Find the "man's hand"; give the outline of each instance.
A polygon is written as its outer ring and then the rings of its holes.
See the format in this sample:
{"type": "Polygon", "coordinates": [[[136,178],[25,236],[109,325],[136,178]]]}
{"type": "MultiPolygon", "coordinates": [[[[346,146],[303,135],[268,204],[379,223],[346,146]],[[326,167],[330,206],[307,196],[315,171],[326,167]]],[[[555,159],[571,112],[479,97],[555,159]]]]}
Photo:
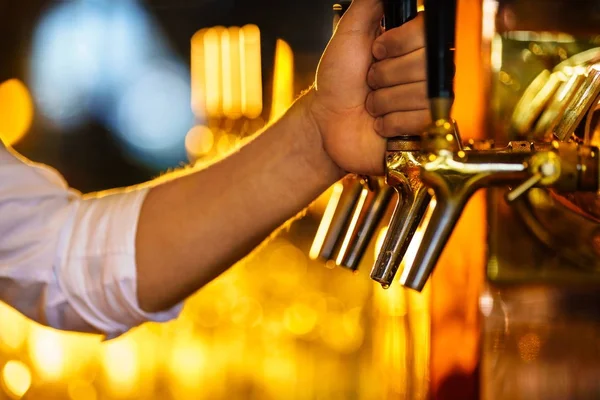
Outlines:
{"type": "Polygon", "coordinates": [[[321,134],[324,148],[334,162],[345,171],[369,175],[382,175],[384,168],[385,138],[406,134],[420,133],[430,120],[427,98],[423,22],[422,15],[404,25],[381,34],[380,22],[383,15],[383,6],[381,0],[355,0],[342,19],[320,62],[315,89],[310,107],[311,113],[321,134]]]}
{"type": "Polygon", "coordinates": [[[317,75],[316,87],[300,99],[277,121],[234,154],[209,167],[152,188],[144,201],[139,220],[136,247],[139,304],[144,311],[160,311],[177,303],[213,279],[253,249],[278,227],[295,215],[347,172],[373,175],[382,174],[386,137],[407,133],[419,133],[429,120],[426,97],[423,22],[420,17],[403,26],[380,35],[380,21],[384,11],[380,0],[356,0],[342,19],[322,59],[317,75]]]}

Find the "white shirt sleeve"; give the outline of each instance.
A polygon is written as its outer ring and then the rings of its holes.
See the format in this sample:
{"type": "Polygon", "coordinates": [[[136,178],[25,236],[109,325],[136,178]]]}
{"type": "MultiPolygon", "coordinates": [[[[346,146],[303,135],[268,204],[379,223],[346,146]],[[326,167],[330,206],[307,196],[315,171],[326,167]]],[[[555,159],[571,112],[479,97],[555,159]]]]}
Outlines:
{"type": "Polygon", "coordinates": [[[140,209],[149,188],[140,187],[129,191],[106,192],[92,197],[86,197],[71,189],[56,171],[45,166],[32,163],[7,150],[0,142],[0,299],[35,321],[62,330],[101,333],[112,339],[147,321],[163,322],[176,318],[182,309],[182,304],[162,313],[151,314],[143,312],[139,307],[137,300],[135,249],[135,239],[140,209]]]}

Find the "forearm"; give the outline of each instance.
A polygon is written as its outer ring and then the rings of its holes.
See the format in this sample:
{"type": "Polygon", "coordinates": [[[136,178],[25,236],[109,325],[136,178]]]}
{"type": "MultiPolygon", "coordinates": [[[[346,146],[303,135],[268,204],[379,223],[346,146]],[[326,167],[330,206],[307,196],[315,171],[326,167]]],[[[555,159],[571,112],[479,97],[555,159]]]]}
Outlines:
{"type": "Polygon", "coordinates": [[[246,255],[276,229],[303,209],[321,193],[342,176],[341,172],[324,151],[318,130],[300,103],[311,101],[310,93],[291,108],[286,115],[241,149],[227,158],[207,168],[157,186],[151,189],[143,205],[139,221],[137,239],[138,297],[140,305],[145,311],[160,311],[180,301],[216,277],[246,255]]]}

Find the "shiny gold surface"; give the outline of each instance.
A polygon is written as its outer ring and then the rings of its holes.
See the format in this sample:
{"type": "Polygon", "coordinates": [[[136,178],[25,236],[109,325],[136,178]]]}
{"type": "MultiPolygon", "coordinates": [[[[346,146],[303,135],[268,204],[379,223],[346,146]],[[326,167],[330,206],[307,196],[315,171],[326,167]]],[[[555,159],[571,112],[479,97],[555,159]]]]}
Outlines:
{"type": "Polygon", "coordinates": [[[393,196],[393,190],[381,179],[377,179],[371,178],[369,184],[364,187],[362,192],[366,201],[357,203],[341,247],[336,259],[336,265],[341,266],[356,271],[361,263],[365,255],[368,246],[377,229],[381,225],[393,196]]]}
{"type": "MultiPolygon", "coordinates": [[[[381,284],[384,288],[388,288],[392,283],[397,271],[401,264],[417,229],[422,222],[426,210],[429,205],[431,197],[419,177],[420,165],[426,161],[422,152],[418,151],[388,151],[386,157],[386,181],[399,195],[389,225],[388,232],[384,240],[383,245],[371,273],[371,278],[381,284]]],[[[388,144],[388,149],[403,148],[417,148],[420,142],[419,138],[391,140],[388,144]],[[399,142],[407,143],[399,145],[399,142]]]]}
{"type": "MultiPolygon", "coordinates": [[[[433,189],[437,205],[428,224],[423,241],[412,266],[403,276],[402,285],[421,291],[437,262],[470,196],[476,191],[484,187],[499,186],[515,186],[507,196],[508,201],[514,202],[535,187],[554,187],[562,192],[593,191],[599,190],[597,149],[593,147],[577,147],[567,143],[553,142],[551,147],[546,143],[514,142],[504,149],[481,151],[474,151],[467,147],[464,152],[460,144],[460,135],[451,131],[451,122],[439,118],[423,136],[422,150],[427,156],[421,167],[420,178],[424,184],[433,189]],[[591,173],[595,178],[585,177],[591,173]]],[[[563,71],[550,72],[546,69],[536,77],[516,105],[512,118],[512,127],[517,135],[526,137],[535,136],[532,129],[548,105],[553,106],[551,100],[562,87],[559,97],[572,99],[564,109],[546,113],[544,125],[554,126],[552,131],[555,137],[563,141],[576,135],[575,131],[582,121],[589,121],[590,110],[594,111],[599,99],[600,85],[598,81],[598,69],[593,65],[586,68],[568,67],[563,71]],[[575,84],[576,80],[567,80],[568,74],[585,73],[586,79],[579,85],[575,84]],[[564,93],[564,83],[571,92],[564,93]]],[[[394,167],[388,163],[387,168],[394,167]]]]}
{"type": "Polygon", "coordinates": [[[485,103],[488,135],[496,142],[517,140],[521,137],[536,141],[565,140],[559,153],[562,174],[580,177],[562,182],[570,187],[563,189],[534,188],[510,204],[505,202],[506,188],[488,190],[488,236],[486,286],[479,299],[479,310],[482,318],[479,398],[487,400],[556,399],[594,399],[600,389],[596,376],[599,369],[597,349],[599,328],[597,308],[600,279],[598,264],[600,257],[597,244],[598,222],[593,215],[594,208],[598,211],[597,192],[581,193],[572,188],[577,180],[586,181],[586,171],[571,168],[582,163],[594,169],[593,164],[574,160],[598,157],[573,150],[578,145],[595,146],[587,134],[598,128],[593,115],[577,98],[596,104],[593,92],[580,89],[591,73],[589,66],[598,62],[598,1],[526,0],[508,1],[500,0],[493,15],[492,33],[484,43],[484,52],[493,62],[485,72],[491,79],[485,103]],[[527,91],[536,96],[535,78],[545,70],[565,74],[565,80],[543,108],[531,132],[515,130],[513,121],[518,103],[527,91]]]}

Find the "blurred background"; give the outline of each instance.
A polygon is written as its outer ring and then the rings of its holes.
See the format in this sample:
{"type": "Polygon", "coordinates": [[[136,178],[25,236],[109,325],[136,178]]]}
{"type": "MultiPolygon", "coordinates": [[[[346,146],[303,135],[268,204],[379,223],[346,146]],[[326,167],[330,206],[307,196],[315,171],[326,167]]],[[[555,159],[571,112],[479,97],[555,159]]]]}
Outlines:
{"type": "MultiPolygon", "coordinates": [[[[311,84],[318,61],[332,31],[332,2],[328,0],[279,1],[251,0],[0,0],[0,138],[30,159],[58,168],[70,185],[84,193],[139,183],[194,161],[206,164],[236,148],[241,139],[258,131],[285,110],[296,96],[311,84]]],[[[347,399],[426,398],[429,385],[454,370],[473,372],[475,360],[451,350],[466,344],[470,355],[477,344],[476,336],[467,334],[478,311],[471,306],[478,290],[459,294],[438,290],[437,302],[447,311],[437,321],[429,315],[436,302],[428,288],[421,294],[406,292],[396,285],[385,292],[367,277],[379,243],[372,243],[364,265],[356,275],[309,259],[309,250],[331,191],[316,201],[302,217],[259,251],[190,298],[180,319],[166,324],[147,324],[115,340],[101,344],[100,337],[58,332],[30,322],[0,302],[0,399],[347,399]],[[430,337],[431,324],[448,333],[439,345],[430,337]],[[428,370],[430,356],[440,359],[437,371],[428,370]]],[[[477,54],[480,24],[478,6],[461,10],[465,24],[459,24],[459,65],[457,114],[465,116],[462,130],[467,137],[478,135],[477,62],[461,54],[477,54]]],[[[482,227],[468,223],[481,220],[484,208],[480,202],[468,210],[454,241],[470,242],[484,236],[482,227]]],[[[482,249],[446,258],[438,274],[443,279],[445,270],[460,271],[483,260],[482,249]]]]}
{"type": "MultiPolygon", "coordinates": [[[[139,183],[194,161],[207,163],[235,148],[238,142],[281,114],[301,91],[311,85],[318,60],[330,37],[332,28],[332,2],[321,0],[290,2],[262,0],[116,0],[28,1],[0,0],[0,137],[29,159],[51,165],[62,173],[70,185],[84,193],[139,183]]],[[[5,305],[0,304],[0,398],[96,400],[105,399],[373,399],[406,392],[410,378],[424,383],[425,375],[407,377],[405,331],[410,322],[417,331],[416,343],[427,349],[427,317],[407,320],[407,306],[427,309],[427,296],[409,295],[398,288],[383,292],[368,279],[368,267],[358,277],[346,271],[333,270],[307,258],[310,245],[327,201],[327,193],[309,209],[308,213],[254,256],[242,262],[189,300],[181,317],[170,324],[148,324],[116,340],[104,344],[99,337],[57,332],[30,322],[5,305]],[[392,331],[385,325],[394,322],[392,331]]],[[[426,350],[416,362],[426,369],[426,350]]]]}

